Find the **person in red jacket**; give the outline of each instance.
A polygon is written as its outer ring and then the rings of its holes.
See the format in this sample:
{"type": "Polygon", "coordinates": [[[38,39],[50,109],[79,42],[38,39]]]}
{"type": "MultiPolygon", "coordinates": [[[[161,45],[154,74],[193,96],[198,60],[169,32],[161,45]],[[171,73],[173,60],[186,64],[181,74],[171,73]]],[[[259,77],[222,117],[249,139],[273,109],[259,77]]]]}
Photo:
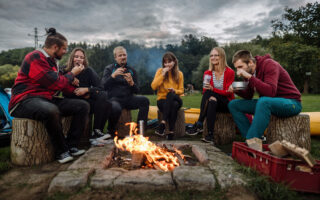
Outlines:
{"type": "Polygon", "coordinates": [[[228,90],[230,86],[234,80],[235,73],[231,68],[227,66],[226,57],[224,49],[220,47],[216,47],[211,50],[210,54],[209,63],[209,70],[204,72],[203,81],[203,94],[201,102],[200,112],[199,119],[191,129],[191,131],[187,131],[187,134],[192,135],[198,134],[201,130],[204,119],[207,118],[207,122],[208,135],[203,138],[202,137],[202,141],[213,144],[214,126],[217,112],[228,112],[228,104],[230,100],[234,99],[234,94],[228,90]]]}
{"type": "MultiPolygon", "coordinates": [[[[289,117],[299,114],[302,108],[301,103],[301,94],[294,84],[286,70],[277,62],[270,57],[270,55],[260,56],[253,57],[249,51],[245,50],[239,50],[233,57],[233,63],[237,71],[237,75],[247,80],[248,84],[247,88],[243,90],[234,91],[238,95],[244,98],[231,101],[228,106],[233,118],[243,137],[250,139],[256,137],[261,138],[270,121],[271,114],[280,117],[289,117]],[[244,113],[255,114],[251,125],[244,113]],[[260,99],[252,99],[255,91],[260,95],[260,99]]],[[[234,90],[231,84],[229,92],[234,90]]]]}
{"type": "Polygon", "coordinates": [[[77,156],[82,154],[86,151],[77,149],[78,141],[85,128],[85,122],[88,117],[90,106],[86,101],[79,99],[62,98],[56,95],[61,91],[67,94],[73,93],[75,89],[74,85],[78,85],[79,81],[75,77],[84,69],[83,65],[76,66],[69,72],[63,75],[59,70],[56,61],[60,59],[67,51],[67,39],[53,28],[49,28],[43,49],[34,50],[26,55],[22,63],[12,90],[12,95],[9,104],[9,108],[11,116],[21,118],[28,118],[43,121],[55,150],[56,157],[60,163],[64,163],[73,160],[73,156],[77,156]],[[72,116],[72,121],[71,126],[66,138],[64,136],[61,121],[62,116],[72,116]]]}

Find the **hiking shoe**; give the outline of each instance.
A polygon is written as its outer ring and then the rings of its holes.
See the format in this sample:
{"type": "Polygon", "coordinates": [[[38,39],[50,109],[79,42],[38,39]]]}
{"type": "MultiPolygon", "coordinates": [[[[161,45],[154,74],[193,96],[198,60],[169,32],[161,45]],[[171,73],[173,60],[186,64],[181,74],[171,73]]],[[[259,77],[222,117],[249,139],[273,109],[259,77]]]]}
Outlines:
{"type": "Polygon", "coordinates": [[[207,135],[203,138],[201,140],[206,143],[213,143],[213,133],[211,132],[209,132],[208,135],[207,135]]]}
{"type": "Polygon", "coordinates": [[[164,135],[165,129],[165,123],[160,123],[160,124],[156,130],[155,129],[155,134],[159,135],[160,136],[164,136],[165,134],[164,135]]]}
{"type": "Polygon", "coordinates": [[[107,133],[105,135],[101,130],[97,129],[94,129],[92,132],[91,139],[89,140],[90,142],[96,139],[106,140],[111,138],[111,135],[107,133]]]}
{"type": "Polygon", "coordinates": [[[66,163],[73,160],[74,159],[70,154],[68,151],[66,152],[65,152],[61,154],[58,156],[57,157],[58,162],[62,164],[65,163],[66,163]]]}
{"type": "Polygon", "coordinates": [[[85,150],[79,150],[78,148],[74,147],[72,147],[72,149],[71,147],[69,151],[72,156],[77,156],[81,155],[85,153],[85,150]]]}
{"type": "Polygon", "coordinates": [[[203,127],[202,122],[197,121],[196,123],[189,127],[187,127],[186,134],[188,135],[192,135],[190,136],[196,135],[202,132],[203,132],[203,127]]]}

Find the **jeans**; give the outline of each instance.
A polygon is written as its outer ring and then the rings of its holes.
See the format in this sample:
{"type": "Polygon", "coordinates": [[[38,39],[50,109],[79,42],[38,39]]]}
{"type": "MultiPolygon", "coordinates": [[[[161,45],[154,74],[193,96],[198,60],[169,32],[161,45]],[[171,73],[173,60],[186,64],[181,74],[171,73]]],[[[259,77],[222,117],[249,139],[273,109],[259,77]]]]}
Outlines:
{"type": "Polygon", "coordinates": [[[94,115],[94,120],[93,129],[98,129],[102,131],[104,130],[105,122],[106,124],[107,119],[109,119],[112,109],[112,104],[108,99],[107,93],[103,91],[99,91],[99,94],[97,94],[95,99],[90,98],[86,101],[88,101],[90,105],[90,113],[93,113],[94,115]]]}
{"type": "Polygon", "coordinates": [[[169,131],[173,131],[175,126],[175,124],[177,117],[177,113],[179,109],[180,109],[182,105],[182,101],[178,95],[172,92],[169,92],[166,97],[166,99],[161,99],[157,101],[157,105],[159,109],[163,114],[163,120],[169,123],[169,131]]]}
{"type": "Polygon", "coordinates": [[[55,149],[56,156],[62,153],[67,151],[71,148],[77,145],[81,135],[83,132],[88,119],[89,109],[90,109],[89,105],[86,101],[78,99],[72,99],[66,98],[62,99],[58,98],[54,98],[53,100],[48,100],[43,98],[35,97],[31,97],[33,98],[28,98],[20,102],[19,106],[13,111],[12,116],[20,118],[27,118],[35,120],[43,121],[50,138],[55,149]],[[61,120],[62,116],[73,116],[70,128],[66,138],[64,137],[62,128],[62,124],[61,120]]]}
{"type": "Polygon", "coordinates": [[[198,121],[203,122],[206,116],[207,120],[207,125],[208,133],[210,130],[213,134],[216,117],[216,113],[219,112],[225,112],[223,113],[229,112],[228,107],[229,99],[225,96],[221,95],[209,90],[206,90],[202,97],[200,109],[200,113],[198,121]],[[211,100],[208,99],[211,97],[216,97],[217,101],[211,100]]]}
{"type": "Polygon", "coordinates": [[[239,99],[230,101],[228,106],[231,113],[236,124],[240,131],[241,135],[247,139],[250,139],[255,137],[260,138],[263,134],[268,125],[270,120],[271,114],[280,117],[288,117],[296,115],[300,113],[302,108],[301,104],[298,100],[275,97],[260,97],[262,98],[249,100],[239,99]],[[254,114],[254,117],[251,126],[248,119],[245,115],[245,113],[254,114]]]}
{"type": "Polygon", "coordinates": [[[112,133],[115,131],[116,125],[120,117],[122,109],[126,109],[130,110],[139,109],[137,121],[143,120],[144,122],[144,127],[146,128],[149,109],[149,99],[143,96],[139,96],[133,95],[126,98],[121,98],[113,97],[109,99],[112,105],[112,111],[109,120],[108,130],[112,133]]]}

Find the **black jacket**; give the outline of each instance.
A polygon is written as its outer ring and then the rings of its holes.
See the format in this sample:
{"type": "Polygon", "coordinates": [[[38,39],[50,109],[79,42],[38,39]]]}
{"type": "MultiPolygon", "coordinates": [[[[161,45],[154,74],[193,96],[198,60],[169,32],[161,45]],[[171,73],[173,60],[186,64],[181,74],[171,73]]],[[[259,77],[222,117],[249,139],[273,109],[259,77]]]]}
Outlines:
{"type": "Polygon", "coordinates": [[[118,68],[121,67],[117,64],[111,64],[107,66],[106,65],[103,75],[102,79],[102,83],[104,88],[108,93],[108,95],[111,99],[113,97],[124,98],[130,96],[139,92],[138,79],[136,71],[131,67],[127,65],[124,67],[126,68],[125,73],[131,73],[132,79],[133,77],[134,85],[130,86],[123,76],[117,76],[116,78],[112,78],[111,76],[114,71],[118,68]]]}
{"type": "MultiPolygon", "coordinates": [[[[92,99],[96,99],[97,95],[100,91],[103,91],[103,87],[100,81],[99,77],[93,68],[89,67],[86,67],[81,73],[76,76],[75,76],[78,80],[79,78],[79,87],[85,87],[89,88],[89,92],[91,100],[92,99]]],[[[79,98],[74,94],[70,96],[68,97],[74,97],[79,98]]],[[[64,71],[65,67],[60,68],[64,71]]]]}

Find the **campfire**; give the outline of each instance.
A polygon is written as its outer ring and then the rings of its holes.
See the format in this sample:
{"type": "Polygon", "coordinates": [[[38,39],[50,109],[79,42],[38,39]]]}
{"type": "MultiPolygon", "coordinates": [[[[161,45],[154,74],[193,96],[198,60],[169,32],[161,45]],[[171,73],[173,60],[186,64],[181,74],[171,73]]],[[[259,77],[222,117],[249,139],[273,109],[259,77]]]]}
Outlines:
{"type": "MultiPolygon", "coordinates": [[[[130,132],[129,136],[128,136],[123,139],[119,139],[117,136],[113,139],[116,147],[115,151],[126,151],[131,153],[131,164],[137,166],[141,166],[147,168],[153,168],[160,169],[164,171],[172,171],[175,167],[179,166],[186,161],[184,156],[181,151],[174,147],[169,148],[165,145],[161,146],[158,146],[150,141],[148,137],[144,137],[143,135],[138,133],[137,128],[137,123],[132,122],[125,125],[130,125],[130,132]]],[[[109,159],[103,164],[109,165],[111,158],[114,157],[114,153],[111,155],[109,155],[109,159]]]]}

